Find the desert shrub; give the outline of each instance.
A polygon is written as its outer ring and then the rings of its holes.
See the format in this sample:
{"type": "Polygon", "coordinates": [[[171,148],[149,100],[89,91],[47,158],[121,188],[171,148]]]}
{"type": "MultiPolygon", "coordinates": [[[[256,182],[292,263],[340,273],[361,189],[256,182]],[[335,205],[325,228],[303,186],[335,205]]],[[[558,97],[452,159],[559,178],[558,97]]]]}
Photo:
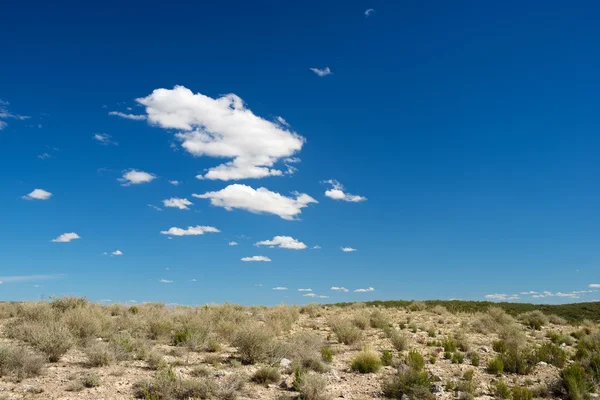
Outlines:
{"type": "Polygon", "coordinates": [[[418,400],[429,400],[435,398],[431,392],[431,382],[428,373],[424,371],[418,371],[412,368],[400,369],[399,372],[391,378],[386,380],[382,384],[382,390],[385,397],[396,399],[401,399],[405,397],[418,400]]]}
{"type": "Polygon", "coordinates": [[[407,349],[408,345],[408,339],[406,335],[404,333],[396,331],[392,331],[390,338],[392,344],[397,351],[403,351],[407,349]]]}
{"type": "Polygon", "coordinates": [[[358,372],[363,373],[372,373],[376,372],[381,368],[382,364],[380,357],[378,353],[372,350],[363,350],[356,355],[352,361],[351,365],[351,369],[358,372]]]}
{"type": "Polygon", "coordinates": [[[321,360],[327,363],[331,363],[333,360],[333,354],[330,348],[325,346],[321,349],[321,360]]]}
{"type": "Polygon", "coordinates": [[[451,362],[454,364],[462,364],[464,361],[465,356],[464,353],[460,352],[456,352],[452,354],[451,362]]]}
{"type": "Polygon", "coordinates": [[[473,352],[469,354],[472,366],[478,367],[480,363],[480,358],[478,354],[473,352]]]}
{"type": "Polygon", "coordinates": [[[232,343],[238,350],[238,354],[243,363],[252,364],[263,360],[266,358],[271,347],[274,339],[271,333],[259,326],[249,325],[238,331],[232,343]]]}
{"type": "Polygon", "coordinates": [[[191,398],[200,398],[202,399],[209,398],[217,394],[219,388],[210,378],[188,379],[178,378],[171,368],[158,371],[153,379],[147,380],[142,380],[135,383],[132,388],[134,397],[149,400],[187,400],[191,398]]]}
{"type": "Polygon", "coordinates": [[[427,307],[427,306],[424,302],[420,301],[413,301],[408,305],[408,309],[411,311],[424,311],[427,307]]]}
{"type": "Polygon", "coordinates": [[[472,381],[474,377],[474,370],[472,369],[467,369],[463,374],[462,378],[463,380],[472,381]]]}
{"type": "Polygon", "coordinates": [[[390,324],[389,318],[381,311],[380,310],[376,310],[371,313],[370,318],[370,326],[373,328],[377,328],[382,329],[388,327],[390,324]]]}
{"type": "Polygon", "coordinates": [[[38,323],[30,324],[27,334],[27,341],[35,348],[45,354],[50,362],[57,362],[73,345],[73,339],[71,334],[67,327],[59,322],[52,321],[44,323],[38,323]]]}
{"type": "Polygon", "coordinates": [[[301,380],[298,384],[297,389],[301,395],[301,400],[325,400],[329,398],[326,393],[327,382],[325,378],[315,373],[304,373],[301,380]]]}
{"type": "Polygon", "coordinates": [[[505,311],[498,307],[493,306],[488,308],[487,312],[479,315],[479,317],[474,320],[471,325],[473,329],[477,332],[481,333],[485,333],[498,332],[502,327],[513,324],[515,322],[514,318],[508,315],[505,311]]]}
{"type": "Polygon", "coordinates": [[[67,312],[65,311],[87,306],[90,302],[84,297],[74,297],[67,296],[63,297],[51,297],[51,302],[50,304],[52,308],[60,312],[67,312]]]}
{"type": "Polygon", "coordinates": [[[503,373],[504,371],[504,364],[502,359],[499,355],[488,362],[487,368],[487,372],[491,374],[498,375],[503,373]]]}
{"type": "Polygon", "coordinates": [[[533,394],[528,388],[519,386],[514,386],[511,391],[512,396],[512,400],[533,400],[533,394]]]}
{"type": "Polygon", "coordinates": [[[100,337],[107,337],[112,333],[114,326],[110,316],[97,306],[89,305],[68,309],[63,313],[62,319],[74,337],[82,342],[88,339],[94,339],[100,337]]]}
{"type": "Polygon", "coordinates": [[[277,382],[282,378],[277,368],[269,367],[262,367],[257,370],[254,374],[251,379],[253,382],[266,385],[277,382]]]}
{"type": "Polygon", "coordinates": [[[515,373],[521,375],[528,375],[534,367],[537,361],[536,356],[533,352],[528,349],[518,349],[514,350],[510,349],[508,351],[500,355],[504,365],[504,372],[515,373]]]}
{"type": "Polygon", "coordinates": [[[492,346],[493,350],[499,353],[503,353],[507,351],[507,345],[505,341],[503,340],[497,340],[492,343],[492,346]]]}
{"type": "Polygon", "coordinates": [[[362,339],[362,334],[360,330],[347,321],[337,321],[332,323],[332,330],[335,334],[339,342],[344,344],[349,345],[353,344],[357,342],[362,339]]]}
{"type": "Polygon", "coordinates": [[[567,359],[567,355],[560,347],[553,343],[545,343],[540,347],[536,351],[535,357],[537,361],[543,361],[549,364],[551,364],[559,368],[563,367],[567,359]]]}
{"type": "Polygon", "coordinates": [[[235,400],[240,392],[242,392],[248,378],[244,375],[239,373],[235,373],[226,376],[219,382],[218,389],[216,395],[217,398],[221,400],[235,400]]]}
{"type": "Polygon", "coordinates": [[[149,368],[153,370],[157,370],[160,368],[165,366],[165,362],[163,356],[159,353],[157,351],[151,350],[153,351],[149,351],[146,355],[145,360],[149,368]]]}
{"type": "Polygon", "coordinates": [[[536,330],[540,330],[542,326],[547,325],[549,321],[547,316],[542,312],[538,310],[534,310],[529,312],[523,313],[519,315],[519,319],[524,325],[536,330]]]}
{"type": "Polygon", "coordinates": [[[276,334],[279,334],[290,330],[299,317],[299,309],[295,306],[290,307],[290,306],[281,305],[275,307],[269,308],[265,315],[265,324],[270,330],[276,334]]]}
{"type": "Polygon", "coordinates": [[[116,358],[113,350],[108,343],[102,342],[94,342],[89,346],[84,349],[84,351],[87,357],[89,366],[96,367],[108,366],[114,362],[116,358]]]}
{"type": "Polygon", "coordinates": [[[548,318],[549,322],[555,325],[566,325],[567,323],[566,319],[563,318],[555,314],[552,314],[548,316],[548,318]]]}
{"type": "Polygon", "coordinates": [[[584,368],[579,363],[575,363],[568,366],[560,372],[562,387],[569,400],[585,400],[590,398],[590,394],[594,389],[594,385],[588,377],[584,368]]]}
{"type": "Polygon", "coordinates": [[[328,368],[322,361],[323,340],[318,335],[311,333],[298,333],[291,337],[286,356],[289,356],[296,365],[319,372],[325,372],[328,368]]]}
{"type": "Polygon", "coordinates": [[[300,313],[303,314],[308,314],[310,318],[314,318],[318,316],[320,312],[321,307],[319,304],[315,303],[312,303],[305,305],[300,308],[300,313]]]}
{"type": "Polygon", "coordinates": [[[40,375],[44,365],[44,358],[20,346],[12,346],[10,347],[0,347],[0,377],[9,375],[14,377],[19,381],[23,379],[40,375]]]}
{"type": "Polygon", "coordinates": [[[359,311],[355,313],[351,320],[353,324],[357,327],[362,330],[366,329],[369,326],[370,322],[370,316],[367,310],[359,310],[359,311]]]}
{"type": "Polygon", "coordinates": [[[456,344],[456,347],[461,351],[466,352],[470,349],[470,344],[468,338],[466,334],[463,330],[458,330],[460,331],[455,332],[453,336],[453,338],[456,344]]]}
{"type": "Polygon", "coordinates": [[[87,373],[83,375],[80,377],[82,385],[86,388],[90,388],[99,387],[100,385],[100,378],[97,374],[93,373],[87,373]]]}
{"type": "Polygon", "coordinates": [[[453,352],[457,350],[457,345],[456,341],[452,338],[450,337],[446,337],[441,343],[442,347],[443,347],[445,352],[453,352]]]}
{"type": "Polygon", "coordinates": [[[423,370],[425,363],[424,357],[417,351],[415,350],[411,350],[407,355],[406,360],[406,364],[412,369],[419,371],[423,370]]]}
{"type": "Polygon", "coordinates": [[[172,334],[172,344],[176,346],[185,346],[191,351],[207,350],[210,342],[210,331],[206,325],[193,324],[189,324],[180,328],[172,334]]]}
{"type": "Polygon", "coordinates": [[[85,389],[85,387],[79,378],[71,382],[66,386],[65,390],[69,392],[79,392],[85,389]]]}
{"type": "Polygon", "coordinates": [[[447,308],[441,305],[436,305],[430,310],[434,313],[438,315],[444,315],[448,314],[448,312],[447,308]]]}
{"type": "Polygon", "coordinates": [[[431,338],[435,338],[436,336],[436,332],[434,328],[429,328],[428,331],[428,336],[431,338]]]}
{"type": "Polygon", "coordinates": [[[562,344],[571,345],[573,344],[573,338],[570,336],[566,334],[560,334],[556,332],[552,331],[549,331],[546,335],[550,340],[553,343],[560,345],[562,344]]]}
{"type": "Polygon", "coordinates": [[[511,389],[509,387],[503,380],[496,380],[498,381],[492,383],[492,393],[494,394],[494,398],[497,399],[510,400],[512,397],[511,389]]]}
{"type": "Polygon", "coordinates": [[[381,359],[382,365],[387,366],[392,365],[393,360],[393,356],[392,351],[388,350],[384,350],[381,356],[381,359]]]}

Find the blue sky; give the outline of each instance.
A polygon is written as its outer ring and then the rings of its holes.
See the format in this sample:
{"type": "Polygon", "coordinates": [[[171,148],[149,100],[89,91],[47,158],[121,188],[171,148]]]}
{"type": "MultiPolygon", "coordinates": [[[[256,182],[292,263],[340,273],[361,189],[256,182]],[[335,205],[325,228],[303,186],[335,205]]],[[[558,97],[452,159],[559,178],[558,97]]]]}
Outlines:
{"type": "Polygon", "coordinates": [[[257,304],[354,301],[378,299],[482,299],[556,303],[600,299],[600,269],[599,109],[600,75],[598,5],[594,2],[444,2],[440,1],[254,2],[172,2],[164,4],[102,2],[92,5],[22,1],[3,6],[0,33],[4,39],[0,67],[0,300],[36,299],[52,295],[84,295],[93,300],[182,303],[230,302],[257,304]]]}

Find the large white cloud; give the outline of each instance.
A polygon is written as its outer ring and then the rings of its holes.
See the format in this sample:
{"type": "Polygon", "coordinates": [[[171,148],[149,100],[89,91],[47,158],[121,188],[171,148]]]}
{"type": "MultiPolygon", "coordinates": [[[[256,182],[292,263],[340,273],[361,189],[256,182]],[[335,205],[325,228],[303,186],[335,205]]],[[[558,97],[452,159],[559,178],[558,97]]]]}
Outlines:
{"type": "Polygon", "coordinates": [[[163,200],[163,205],[166,207],[177,208],[183,210],[189,210],[188,206],[194,204],[185,198],[171,198],[169,199],[163,200]]]}
{"type": "Polygon", "coordinates": [[[172,227],[168,230],[159,232],[162,234],[172,236],[185,236],[202,235],[205,233],[218,233],[221,231],[215,227],[207,226],[202,226],[196,225],[198,226],[190,226],[186,229],[176,227],[172,227]]]}
{"type": "Polygon", "coordinates": [[[122,186],[129,186],[134,184],[149,183],[157,177],[153,174],[142,171],[139,171],[134,169],[130,169],[125,172],[122,177],[118,179],[122,184],[122,186]]]}
{"type": "Polygon", "coordinates": [[[80,237],[77,233],[71,232],[69,233],[65,233],[52,240],[52,242],[64,243],[71,242],[71,241],[76,239],[80,239],[80,237]]]}
{"type": "Polygon", "coordinates": [[[286,220],[294,220],[301,213],[301,209],[306,207],[312,203],[318,203],[316,200],[307,194],[295,193],[296,198],[287,197],[275,192],[272,192],[263,187],[256,189],[246,185],[238,184],[232,184],[219,191],[209,192],[202,194],[192,194],[193,197],[211,200],[211,204],[215,206],[223,207],[227,210],[231,210],[237,208],[256,213],[269,213],[277,215],[286,220]]]}
{"type": "Polygon", "coordinates": [[[341,183],[336,180],[328,180],[322,182],[329,184],[333,187],[327,191],[326,189],[325,196],[335,200],[340,200],[348,202],[360,202],[368,200],[366,197],[357,195],[349,194],[344,192],[344,187],[341,183]]]}
{"type": "Polygon", "coordinates": [[[22,197],[23,199],[30,200],[48,200],[52,195],[52,193],[42,189],[34,189],[33,191],[26,195],[22,197]]]}
{"type": "Polygon", "coordinates": [[[266,240],[257,242],[254,246],[264,246],[277,247],[285,249],[292,249],[297,250],[306,249],[307,247],[305,244],[289,236],[276,236],[271,240],[266,240]]]}
{"type": "Polygon", "coordinates": [[[240,260],[242,261],[247,262],[271,262],[271,260],[269,257],[263,256],[253,256],[251,257],[244,257],[240,260]]]}
{"type": "Polygon", "coordinates": [[[273,167],[280,159],[289,157],[302,149],[305,139],[287,128],[286,124],[269,121],[258,116],[246,107],[242,99],[233,93],[214,99],[201,93],[195,93],[182,86],[176,86],[172,89],[156,89],[149,95],[136,100],[145,107],[149,122],[163,128],[179,130],[174,136],[181,142],[184,149],[196,156],[204,156],[233,159],[209,170],[205,175],[198,175],[199,179],[225,180],[223,181],[284,175],[282,171],[273,167]]]}

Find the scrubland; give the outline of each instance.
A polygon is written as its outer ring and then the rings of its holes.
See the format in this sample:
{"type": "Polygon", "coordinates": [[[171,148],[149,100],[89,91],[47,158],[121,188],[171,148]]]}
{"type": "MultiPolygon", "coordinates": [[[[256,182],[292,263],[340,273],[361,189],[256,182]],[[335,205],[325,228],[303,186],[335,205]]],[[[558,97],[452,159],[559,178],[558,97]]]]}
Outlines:
{"type": "Polygon", "coordinates": [[[407,302],[392,304],[364,304],[246,307],[229,304],[194,307],[168,307],[162,304],[124,305],[98,305],[81,298],[67,297],[32,303],[0,303],[0,399],[145,399],[149,400],[228,399],[363,399],[380,398],[403,399],[594,399],[600,380],[600,327],[596,321],[577,318],[577,308],[568,307],[567,319],[549,312],[550,308],[527,306],[527,312],[517,313],[521,309],[494,306],[444,307],[441,303],[407,302]]]}

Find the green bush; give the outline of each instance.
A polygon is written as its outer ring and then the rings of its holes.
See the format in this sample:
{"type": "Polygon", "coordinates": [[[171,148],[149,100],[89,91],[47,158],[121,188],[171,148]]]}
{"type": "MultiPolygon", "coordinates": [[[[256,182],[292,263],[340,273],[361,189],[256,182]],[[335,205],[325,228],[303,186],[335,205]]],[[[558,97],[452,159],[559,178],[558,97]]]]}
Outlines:
{"type": "Polygon", "coordinates": [[[502,358],[498,356],[488,362],[487,368],[487,372],[491,374],[498,375],[502,374],[504,371],[504,364],[502,358]]]}
{"type": "Polygon", "coordinates": [[[580,364],[574,363],[563,369],[560,374],[563,388],[566,393],[568,400],[586,400],[590,398],[590,394],[594,389],[594,385],[588,377],[584,368],[580,364]]]}
{"type": "Polygon", "coordinates": [[[459,352],[455,352],[452,357],[451,362],[454,364],[462,364],[464,361],[465,356],[464,353],[459,352]]]}
{"type": "Polygon", "coordinates": [[[542,312],[538,310],[527,312],[519,315],[519,318],[523,324],[531,328],[536,330],[540,330],[542,326],[547,325],[549,321],[547,316],[542,312]]]}
{"type": "Polygon", "coordinates": [[[442,345],[444,349],[445,352],[455,352],[457,349],[457,345],[456,341],[452,338],[448,337],[449,338],[445,338],[442,342],[442,345]]]}
{"type": "Polygon", "coordinates": [[[404,333],[396,331],[393,331],[390,336],[390,341],[391,339],[392,344],[397,351],[403,351],[407,349],[408,345],[408,339],[406,335],[404,333]]]}
{"type": "Polygon", "coordinates": [[[382,362],[377,352],[370,350],[363,350],[355,356],[351,364],[351,369],[358,372],[363,373],[374,373],[378,371],[382,366],[382,362]]]}
{"type": "Polygon", "coordinates": [[[425,361],[423,357],[419,352],[415,350],[411,350],[408,354],[406,360],[407,365],[412,369],[416,371],[422,371],[425,365],[425,361]]]}
{"type": "Polygon", "coordinates": [[[499,356],[503,363],[505,372],[514,373],[521,375],[526,375],[530,373],[535,366],[536,362],[537,362],[536,355],[532,352],[526,349],[521,349],[517,350],[510,350],[504,353],[499,356]]]}
{"type": "Polygon", "coordinates": [[[543,361],[549,364],[551,364],[559,368],[563,367],[565,363],[567,358],[567,354],[557,345],[553,343],[544,343],[541,347],[537,349],[536,354],[536,359],[539,361],[543,361]]]}
{"type": "Polygon", "coordinates": [[[15,377],[19,381],[23,379],[40,375],[44,365],[44,360],[42,356],[33,353],[23,347],[12,346],[10,347],[0,347],[0,377],[10,375],[15,377]]]}
{"type": "Polygon", "coordinates": [[[471,353],[470,356],[471,364],[476,367],[478,367],[480,363],[480,359],[478,354],[476,353],[471,353]]]}
{"type": "Polygon", "coordinates": [[[512,389],[512,400],[533,400],[533,393],[528,389],[524,387],[518,386],[514,386],[512,389]]]}
{"type": "Polygon", "coordinates": [[[381,361],[384,366],[388,366],[391,365],[393,360],[393,356],[392,351],[388,350],[384,350],[381,356],[381,361]]]}
{"type": "Polygon", "coordinates": [[[492,346],[493,350],[499,353],[503,353],[507,351],[508,348],[506,342],[503,340],[497,340],[492,343],[492,346]]]}
{"type": "Polygon", "coordinates": [[[512,398],[512,394],[510,389],[508,385],[502,380],[498,380],[492,384],[492,391],[496,400],[497,399],[509,400],[512,398]]]}
{"type": "Polygon", "coordinates": [[[424,371],[418,371],[412,368],[407,368],[409,369],[399,371],[397,374],[390,379],[384,381],[382,385],[382,390],[385,397],[396,399],[401,399],[405,396],[411,399],[420,400],[429,400],[435,398],[431,391],[431,382],[428,373],[424,371]]]}
{"type": "Polygon", "coordinates": [[[328,347],[322,347],[321,350],[321,355],[322,361],[326,362],[327,363],[331,363],[333,360],[333,355],[331,349],[328,347]]]}
{"type": "Polygon", "coordinates": [[[326,400],[328,397],[326,393],[327,382],[325,378],[315,373],[306,373],[299,384],[297,390],[300,392],[302,400],[326,400]]]}
{"type": "Polygon", "coordinates": [[[273,336],[260,326],[249,326],[239,329],[235,336],[232,345],[237,348],[240,359],[247,364],[253,364],[257,362],[265,360],[272,346],[273,340],[273,336]]]}
{"type": "Polygon", "coordinates": [[[269,367],[262,367],[255,372],[251,379],[254,382],[267,385],[269,384],[278,382],[282,378],[277,368],[269,367]]]}
{"type": "Polygon", "coordinates": [[[371,313],[370,318],[370,326],[373,328],[377,328],[382,329],[388,327],[390,324],[388,317],[381,311],[380,310],[376,310],[371,313]]]}
{"type": "Polygon", "coordinates": [[[333,324],[332,329],[337,337],[339,342],[344,344],[349,345],[353,344],[359,341],[362,337],[362,333],[359,328],[356,327],[349,323],[344,321],[344,322],[333,324]]]}

